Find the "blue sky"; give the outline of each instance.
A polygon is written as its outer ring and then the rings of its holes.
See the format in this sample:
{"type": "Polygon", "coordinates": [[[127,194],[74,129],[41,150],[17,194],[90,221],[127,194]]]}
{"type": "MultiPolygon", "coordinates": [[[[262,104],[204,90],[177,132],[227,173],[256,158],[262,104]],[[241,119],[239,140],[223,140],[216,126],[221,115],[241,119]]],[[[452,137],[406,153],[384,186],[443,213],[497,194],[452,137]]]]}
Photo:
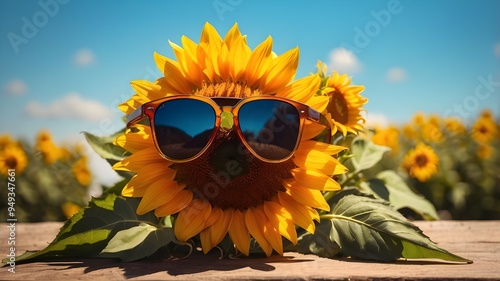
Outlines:
{"type": "Polygon", "coordinates": [[[416,111],[461,117],[470,121],[483,108],[490,108],[498,118],[500,111],[500,22],[498,16],[500,1],[423,1],[399,0],[361,1],[287,1],[216,0],[196,1],[118,1],[41,0],[37,1],[0,1],[0,98],[0,133],[9,133],[31,139],[41,127],[49,129],[58,141],[81,138],[80,131],[88,131],[103,135],[111,133],[123,127],[122,117],[116,106],[133,94],[128,82],[141,79],[154,80],[160,76],[153,59],[153,51],[169,57],[174,57],[167,40],[179,43],[183,34],[198,42],[204,23],[209,21],[223,36],[236,21],[252,49],[270,34],[274,41],[273,49],[278,55],[296,46],[300,47],[300,61],[297,78],[314,71],[318,60],[322,60],[334,70],[351,75],[355,84],[365,85],[364,95],[370,99],[366,107],[371,122],[400,123],[410,119],[416,111]]]}

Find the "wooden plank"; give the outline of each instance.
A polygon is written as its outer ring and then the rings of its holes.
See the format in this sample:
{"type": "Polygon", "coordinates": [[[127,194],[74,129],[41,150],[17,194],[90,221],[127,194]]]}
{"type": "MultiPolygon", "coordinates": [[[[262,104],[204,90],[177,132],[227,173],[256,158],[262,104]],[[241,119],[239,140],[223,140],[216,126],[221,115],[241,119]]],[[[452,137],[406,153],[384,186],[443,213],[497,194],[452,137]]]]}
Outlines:
{"type": "MultiPolygon", "coordinates": [[[[153,260],[125,263],[103,259],[85,259],[50,262],[40,262],[16,265],[14,274],[8,272],[8,266],[1,268],[0,280],[123,280],[127,279],[138,280],[307,280],[500,280],[500,221],[448,221],[426,222],[414,222],[429,236],[442,247],[454,253],[473,260],[474,264],[447,264],[431,262],[399,261],[395,263],[381,263],[347,259],[326,259],[311,255],[303,255],[295,253],[287,253],[283,256],[273,256],[269,258],[244,258],[235,260],[229,259],[219,260],[217,253],[201,254],[197,253],[184,260],[153,260]]],[[[55,236],[62,223],[47,222],[49,223],[17,223],[16,228],[16,244],[17,255],[27,250],[43,249],[55,236]]],[[[0,235],[0,252],[4,258],[9,248],[6,238],[9,234],[7,225],[2,223],[0,235]]]]}

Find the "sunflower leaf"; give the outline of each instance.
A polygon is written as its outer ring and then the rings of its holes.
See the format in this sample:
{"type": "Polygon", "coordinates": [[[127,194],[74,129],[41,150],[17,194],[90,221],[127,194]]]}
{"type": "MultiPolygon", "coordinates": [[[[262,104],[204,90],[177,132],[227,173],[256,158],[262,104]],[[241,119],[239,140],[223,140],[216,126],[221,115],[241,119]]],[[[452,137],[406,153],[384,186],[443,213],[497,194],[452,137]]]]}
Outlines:
{"type": "Polygon", "coordinates": [[[352,159],[352,162],[356,171],[356,172],[368,169],[372,167],[378,163],[382,158],[385,152],[391,150],[388,147],[375,144],[373,142],[358,138],[352,141],[351,147],[351,151],[354,156],[352,159]]]}
{"type": "Polygon", "coordinates": [[[331,237],[332,223],[330,220],[322,220],[316,227],[315,233],[313,234],[306,232],[298,237],[298,243],[294,246],[289,242],[290,246],[285,250],[292,251],[296,251],[303,254],[313,254],[317,255],[321,257],[332,258],[340,253],[340,247],[336,243],[331,237]]]}
{"type": "Polygon", "coordinates": [[[55,238],[47,247],[39,251],[29,251],[16,258],[16,262],[30,262],[55,258],[83,257],[81,258],[99,257],[102,250],[106,248],[109,242],[115,235],[121,231],[138,226],[145,223],[151,225],[159,225],[159,220],[152,211],[141,216],[137,215],[135,211],[139,203],[139,199],[119,197],[113,194],[109,194],[101,199],[92,199],[88,206],[81,210],[64,224],[55,238]]]}
{"type": "Polygon", "coordinates": [[[103,158],[110,161],[114,162],[109,164],[113,164],[120,161],[127,156],[127,151],[121,147],[116,145],[113,143],[116,138],[124,133],[124,129],[108,136],[97,136],[87,132],[82,132],[87,141],[94,151],[98,154],[103,158]]]}
{"type": "Polygon", "coordinates": [[[452,262],[464,262],[471,263],[472,261],[453,254],[441,248],[427,237],[420,229],[405,218],[398,212],[390,207],[387,201],[360,194],[356,195],[351,190],[347,195],[340,192],[334,196],[331,214],[323,215],[321,219],[326,219],[333,225],[329,236],[340,248],[342,254],[363,259],[390,262],[401,258],[406,259],[435,259],[452,262]]]}
{"type": "Polygon", "coordinates": [[[361,185],[363,190],[369,190],[374,195],[379,198],[389,201],[394,208],[398,210],[405,208],[409,208],[424,219],[433,220],[438,220],[439,218],[436,210],[432,203],[420,195],[412,191],[404,181],[393,171],[388,170],[378,173],[375,179],[371,179],[361,185]]]}
{"type": "Polygon", "coordinates": [[[149,256],[155,253],[160,248],[175,240],[172,228],[161,228],[145,223],[141,223],[137,226],[119,231],[109,242],[106,247],[102,250],[99,256],[106,258],[117,258],[124,262],[135,261],[149,256]]]}

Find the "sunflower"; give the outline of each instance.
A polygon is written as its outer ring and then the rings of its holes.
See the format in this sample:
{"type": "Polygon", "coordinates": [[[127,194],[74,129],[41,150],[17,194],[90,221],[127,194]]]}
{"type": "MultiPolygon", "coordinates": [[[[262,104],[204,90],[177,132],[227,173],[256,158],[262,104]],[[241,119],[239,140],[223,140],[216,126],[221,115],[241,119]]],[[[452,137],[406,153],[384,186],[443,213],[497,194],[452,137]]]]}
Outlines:
{"type": "Polygon", "coordinates": [[[86,157],[82,157],[76,161],[72,166],[72,170],[73,174],[79,183],[83,186],[88,186],[92,180],[92,176],[90,171],[87,165],[87,159],[86,157]]]}
{"type": "Polygon", "coordinates": [[[445,127],[447,131],[453,134],[457,135],[461,135],[465,133],[466,131],[466,129],[461,119],[457,118],[449,117],[445,119],[445,127]]]}
{"type": "Polygon", "coordinates": [[[0,151],[1,151],[8,147],[12,145],[16,145],[16,143],[11,137],[9,134],[2,134],[4,135],[0,135],[0,151]]]}
{"type": "Polygon", "coordinates": [[[13,169],[16,171],[16,175],[22,173],[28,164],[28,160],[25,152],[20,146],[16,145],[11,145],[0,151],[0,174],[8,175],[8,169],[13,169]]]}
{"type": "Polygon", "coordinates": [[[405,156],[403,160],[403,167],[408,173],[412,177],[417,179],[421,182],[424,182],[428,180],[437,173],[439,159],[437,155],[431,147],[426,145],[422,143],[418,143],[415,148],[409,151],[405,156]]]}
{"type": "Polygon", "coordinates": [[[498,138],[498,129],[497,125],[491,116],[487,117],[481,116],[476,121],[473,126],[471,135],[474,140],[479,143],[490,143],[493,139],[498,138]]]}
{"type": "Polygon", "coordinates": [[[373,144],[374,143],[380,145],[386,146],[391,148],[392,153],[395,154],[399,151],[399,131],[396,127],[392,126],[387,128],[382,128],[376,129],[375,133],[372,137],[373,144]]]}
{"type": "Polygon", "coordinates": [[[476,151],[477,156],[482,159],[489,159],[492,155],[494,150],[492,146],[485,144],[479,144],[476,151]]]}
{"type": "Polygon", "coordinates": [[[40,131],[37,135],[36,142],[35,146],[38,151],[42,154],[43,158],[47,164],[52,164],[61,158],[61,149],[52,141],[52,137],[48,131],[42,130],[44,131],[40,131]]]}
{"type": "Polygon", "coordinates": [[[442,143],[445,139],[445,137],[440,127],[438,126],[433,122],[427,122],[421,129],[422,137],[424,141],[429,142],[438,143],[442,143]]]}
{"type": "Polygon", "coordinates": [[[424,113],[422,112],[417,112],[413,115],[411,122],[414,127],[419,127],[423,126],[426,122],[426,118],[424,113]]]}
{"type": "Polygon", "coordinates": [[[70,218],[79,211],[82,207],[74,203],[70,202],[63,203],[62,210],[66,218],[68,219],[70,218]]]}
{"type": "Polygon", "coordinates": [[[403,135],[406,139],[415,139],[419,137],[419,133],[416,129],[412,124],[406,123],[408,124],[404,124],[401,130],[403,135]]]}
{"type": "MultiPolygon", "coordinates": [[[[116,144],[133,154],[114,165],[115,169],[136,173],[122,191],[122,195],[128,197],[142,197],[136,213],[141,214],[154,210],[155,216],[162,217],[173,215],[175,219],[174,232],[178,240],[185,241],[199,234],[203,252],[208,252],[228,234],[237,249],[248,256],[252,236],[268,256],[274,251],[283,255],[282,236],[296,245],[298,239],[295,224],[312,233],[316,230],[314,220],[319,221],[318,210],[330,210],[322,192],[339,190],[340,186],[332,177],[345,173],[346,169],[334,156],[346,148],[312,140],[324,129],[314,123],[306,123],[299,147],[292,158],[280,163],[268,163],[255,159],[250,160],[242,156],[241,146],[222,138],[218,139],[199,157],[186,163],[172,163],[160,156],[153,142],[150,125],[136,124],[115,140],[116,144]],[[234,160],[220,166],[224,154],[234,160]]],[[[297,47],[278,56],[272,50],[272,38],[268,37],[252,51],[235,23],[223,39],[208,22],[203,29],[199,44],[184,36],[181,38],[182,46],[170,42],[177,60],[154,54],[155,62],[165,75],[153,83],[146,81],[135,81],[131,83],[136,92],[129,100],[118,107],[128,114],[145,102],[172,95],[189,94],[212,97],[217,96],[242,98],[259,95],[273,95],[287,98],[307,104],[321,112],[327,107],[328,97],[316,95],[321,83],[320,75],[312,75],[293,81],[298,65],[299,52],[297,47]]]]}
{"type": "Polygon", "coordinates": [[[363,126],[366,121],[361,113],[365,111],[362,107],[369,100],[359,94],[364,90],[364,86],[356,85],[351,85],[351,78],[347,76],[347,74],[340,75],[336,72],[334,72],[330,75],[326,77],[326,67],[320,61],[318,64],[318,74],[324,79],[324,85],[321,89],[321,93],[328,98],[328,104],[325,110],[325,112],[331,122],[332,130],[332,134],[334,134],[338,131],[342,132],[343,136],[346,136],[348,132],[355,134],[358,132],[363,130],[363,126]]]}

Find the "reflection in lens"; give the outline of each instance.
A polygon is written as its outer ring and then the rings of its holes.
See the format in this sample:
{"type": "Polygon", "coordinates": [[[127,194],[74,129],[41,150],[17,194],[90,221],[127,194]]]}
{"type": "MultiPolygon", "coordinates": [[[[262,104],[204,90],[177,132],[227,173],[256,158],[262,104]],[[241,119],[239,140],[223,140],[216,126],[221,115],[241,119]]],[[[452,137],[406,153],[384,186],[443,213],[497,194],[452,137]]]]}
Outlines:
{"type": "Polygon", "coordinates": [[[199,100],[187,99],[175,99],[162,104],[156,109],[154,120],[154,129],[159,148],[166,156],[176,160],[184,160],[194,156],[200,152],[208,143],[213,133],[216,118],[214,109],[208,104],[199,100]]]}
{"type": "Polygon", "coordinates": [[[260,156],[269,160],[281,160],[291,155],[294,149],[298,139],[300,119],[297,109],[292,105],[283,101],[271,100],[256,100],[245,104],[241,107],[238,113],[239,124],[244,136],[245,140],[254,151],[260,156]]]}

